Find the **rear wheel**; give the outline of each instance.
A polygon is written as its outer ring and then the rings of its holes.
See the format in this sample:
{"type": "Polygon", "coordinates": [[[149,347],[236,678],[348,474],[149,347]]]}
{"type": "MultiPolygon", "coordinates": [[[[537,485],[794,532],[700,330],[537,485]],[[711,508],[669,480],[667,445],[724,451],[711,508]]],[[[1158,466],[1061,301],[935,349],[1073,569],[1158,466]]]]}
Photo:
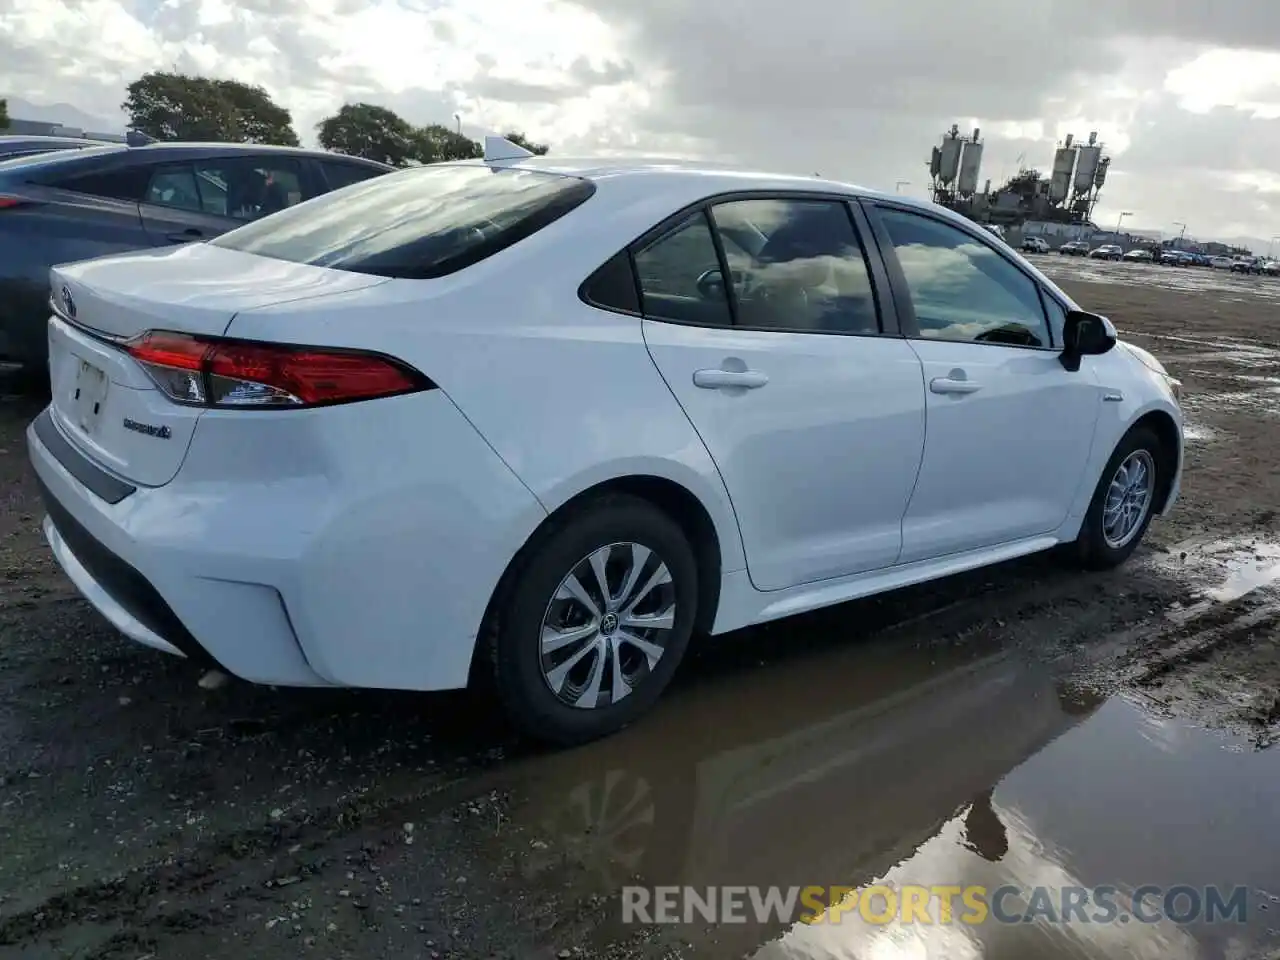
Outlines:
{"type": "Polygon", "coordinates": [[[1137,427],[1129,432],[1118,445],[1102,474],[1076,542],[1079,559],[1084,566],[1093,569],[1108,569],[1123,563],[1140,543],[1151,521],[1164,462],[1162,447],[1156,435],[1145,427],[1137,427]]]}
{"type": "Polygon", "coordinates": [[[540,534],[517,565],[498,603],[490,633],[490,664],[499,701],[518,730],[528,736],[561,744],[579,743],[612,733],[646,712],[667,686],[685,652],[695,619],[698,591],[697,568],[693,550],[681,529],[669,516],[645,500],[627,495],[609,496],[576,510],[540,534]]]}

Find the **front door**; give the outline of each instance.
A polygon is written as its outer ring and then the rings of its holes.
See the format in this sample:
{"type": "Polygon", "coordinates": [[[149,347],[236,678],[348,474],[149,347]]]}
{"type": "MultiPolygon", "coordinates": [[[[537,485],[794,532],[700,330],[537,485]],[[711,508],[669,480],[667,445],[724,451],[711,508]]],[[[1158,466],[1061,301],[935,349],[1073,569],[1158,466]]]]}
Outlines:
{"type": "Polygon", "coordinates": [[[653,360],[703,440],[724,480],[740,526],[751,581],[760,590],[773,590],[893,565],[901,549],[901,522],[920,463],[924,439],[924,393],[919,360],[902,337],[882,331],[869,267],[848,206],[838,200],[760,199],[727,201],[695,214],[634,256],[643,296],[645,340],[653,360]],[[732,283],[723,284],[717,242],[725,252],[732,283]]]}
{"type": "Polygon", "coordinates": [[[1084,475],[1101,406],[1101,388],[1088,365],[1073,373],[1059,363],[1062,307],[1010,258],[976,235],[925,213],[884,205],[872,210],[888,239],[891,274],[906,285],[915,318],[902,321],[911,346],[922,361],[927,402],[927,440],[919,478],[904,520],[902,562],[926,559],[1050,533],[1064,522],[1084,475]]]}

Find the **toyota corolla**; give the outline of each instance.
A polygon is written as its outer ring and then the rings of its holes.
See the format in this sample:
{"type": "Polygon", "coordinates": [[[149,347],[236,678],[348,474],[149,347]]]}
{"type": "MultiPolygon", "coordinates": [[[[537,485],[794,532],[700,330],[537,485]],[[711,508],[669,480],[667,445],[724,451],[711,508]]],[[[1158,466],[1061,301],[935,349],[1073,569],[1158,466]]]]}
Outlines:
{"type": "Polygon", "coordinates": [[[1089,568],[1119,565],[1177,497],[1184,453],[1178,384],[1151,354],[1120,342],[1109,319],[1085,311],[1016,252],[967,220],[928,204],[828,181],[655,163],[554,161],[491,140],[486,159],[408,169],[325,195],[202,243],[54,267],[49,339],[53,400],[27,433],[48,513],[43,529],[57,559],[81,593],[127,637],[261,684],[445,690],[483,682],[521,730],[561,744],[611,733],[649,709],[671,679],[692,636],[731,630],[1060,546],[1089,568]]]}

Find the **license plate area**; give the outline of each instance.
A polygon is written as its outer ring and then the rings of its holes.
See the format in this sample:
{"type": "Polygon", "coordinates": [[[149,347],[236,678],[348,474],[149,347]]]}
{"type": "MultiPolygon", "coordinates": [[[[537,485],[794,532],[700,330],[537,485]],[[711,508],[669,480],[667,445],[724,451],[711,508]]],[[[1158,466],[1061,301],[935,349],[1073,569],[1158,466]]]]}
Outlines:
{"type": "Polygon", "coordinates": [[[76,358],[77,365],[71,388],[70,406],[72,423],[84,433],[91,436],[97,432],[110,384],[105,372],[100,368],[85,360],[76,358]]]}

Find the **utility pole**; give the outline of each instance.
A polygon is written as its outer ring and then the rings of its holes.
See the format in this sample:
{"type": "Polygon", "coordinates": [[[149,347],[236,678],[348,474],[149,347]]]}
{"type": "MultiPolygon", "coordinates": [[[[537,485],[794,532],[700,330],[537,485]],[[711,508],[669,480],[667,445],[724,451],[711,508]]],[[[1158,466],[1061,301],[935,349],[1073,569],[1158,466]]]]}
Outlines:
{"type": "Polygon", "coordinates": [[[1126,217],[1132,216],[1132,212],[1128,211],[1124,211],[1119,214],[1117,222],[1116,233],[1118,237],[1121,229],[1121,224],[1126,217]]]}
{"type": "Polygon", "coordinates": [[[455,112],[454,116],[457,126],[457,132],[460,136],[462,131],[461,123],[461,119],[459,114],[455,112]]]}

